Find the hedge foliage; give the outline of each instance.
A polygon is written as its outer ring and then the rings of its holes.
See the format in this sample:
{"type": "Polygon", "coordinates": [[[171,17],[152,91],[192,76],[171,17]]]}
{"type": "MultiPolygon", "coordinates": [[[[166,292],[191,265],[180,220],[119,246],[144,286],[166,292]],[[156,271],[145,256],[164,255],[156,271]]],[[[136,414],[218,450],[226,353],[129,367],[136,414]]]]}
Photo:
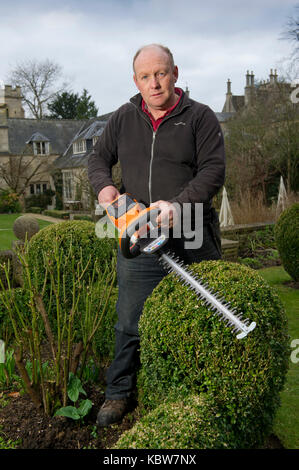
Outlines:
{"type": "Polygon", "coordinates": [[[66,221],[60,223],[49,225],[32,237],[28,245],[28,249],[30,269],[39,277],[41,287],[44,281],[46,267],[44,261],[44,253],[48,256],[54,256],[55,247],[58,245],[64,268],[63,273],[65,277],[67,286],[71,287],[73,278],[73,268],[80,262],[85,267],[89,260],[89,266],[86,272],[86,276],[90,275],[93,267],[93,263],[101,263],[104,269],[106,265],[110,265],[113,270],[115,266],[116,239],[106,238],[99,239],[95,233],[95,223],[87,221],[66,221]],[[70,258],[70,249],[72,250],[71,259],[70,258]]]}
{"type": "MultiPolygon", "coordinates": [[[[115,239],[107,238],[98,238],[95,233],[95,223],[87,221],[66,221],[61,223],[50,225],[41,230],[30,239],[27,248],[29,263],[29,270],[41,292],[44,285],[48,262],[52,263],[51,272],[60,273],[57,280],[60,290],[60,303],[64,310],[70,309],[73,301],[73,280],[80,277],[80,282],[85,281],[92,290],[94,284],[96,289],[98,280],[93,269],[96,262],[101,268],[100,274],[109,273],[115,269],[117,243],[115,239]],[[55,269],[59,259],[60,270],[55,269]],[[85,271],[82,277],[83,268],[85,271]]],[[[113,348],[113,326],[116,322],[115,311],[116,296],[117,288],[115,283],[109,303],[106,315],[97,333],[94,341],[102,356],[110,356],[113,348]]],[[[53,300],[53,293],[48,273],[48,279],[43,300],[48,310],[52,298],[50,320],[55,323],[56,313],[56,304],[53,300]]],[[[81,304],[84,310],[85,305],[81,304]]]]}
{"type": "Polygon", "coordinates": [[[288,366],[289,350],[288,345],[287,322],[283,306],[276,292],[253,270],[245,266],[223,261],[206,261],[190,266],[191,270],[207,281],[214,291],[220,294],[243,314],[243,318],[257,323],[256,328],[244,339],[238,340],[232,330],[199,301],[196,295],[176,279],[172,274],[165,277],[146,301],[139,325],[141,340],[141,368],[138,378],[139,401],[146,410],[153,410],[166,401],[177,401],[190,395],[208,394],[226,419],[228,426],[234,426],[236,436],[233,440],[240,447],[249,447],[262,442],[271,429],[275,412],[280,403],[279,394],[283,387],[288,366]]]}
{"type": "Polygon", "coordinates": [[[114,448],[119,449],[195,449],[201,448],[208,449],[215,449],[236,448],[236,444],[232,430],[228,427],[226,421],[213,402],[203,394],[201,395],[191,395],[176,402],[164,402],[152,411],[140,419],[130,430],[123,433],[114,448]]]}
{"type": "Polygon", "coordinates": [[[299,203],[295,203],[281,214],[275,226],[275,239],[278,251],[284,268],[293,279],[297,281],[299,280],[299,203]]]}
{"type": "MultiPolygon", "coordinates": [[[[9,315],[8,310],[6,306],[7,298],[4,292],[0,292],[0,339],[4,340],[8,345],[13,336],[13,330],[9,315]]],[[[21,311],[23,316],[28,318],[30,314],[30,309],[28,304],[30,299],[30,296],[28,291],[19,287],[11,290],[12,294],[11,301],[14,306],[16,313],[21,311]]]]}

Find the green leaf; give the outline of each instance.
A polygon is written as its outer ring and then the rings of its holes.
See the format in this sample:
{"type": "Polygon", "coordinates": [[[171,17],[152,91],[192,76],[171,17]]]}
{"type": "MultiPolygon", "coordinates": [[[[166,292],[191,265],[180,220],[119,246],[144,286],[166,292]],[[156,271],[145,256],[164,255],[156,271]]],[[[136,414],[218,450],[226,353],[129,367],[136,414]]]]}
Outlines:
{"type": "Polygon", "coordinates": [[[77,408],[76,408],[72,406],[68,406],[60,408],[56,411],[55,416],[64,416],[72,419],[77,420],[81,418],[80,414],[78,412],[77,408]]]}
{"type": "Polygon", "coordinates": [[[69,376],[69,380],[67,392],[68,392],[68,396],[71,401],[75,402],[78,400],[80,392],[81,393],[85,395],[86,395],[86,393],[82,387],[80,379],[71,372],[69,376]]]}
{"type": "Polygon", "coordinates": [[[88,399],[81,401],[79,408],[77,410],[79,414],[82,418],[87,415],[90,411],[92,407],[92,402],[88,399]]]}

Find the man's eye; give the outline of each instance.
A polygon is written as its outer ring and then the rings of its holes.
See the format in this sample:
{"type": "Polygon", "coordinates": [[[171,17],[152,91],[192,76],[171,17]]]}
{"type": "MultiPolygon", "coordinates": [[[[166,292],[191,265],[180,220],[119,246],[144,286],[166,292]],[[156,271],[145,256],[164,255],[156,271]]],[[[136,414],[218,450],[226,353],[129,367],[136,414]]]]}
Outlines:
{"type": "Polygon", "coordinates": [[[148,78],[148,77],[149,76],[145,75],[140,78],[143,80],[144,80],[148,78]]]}

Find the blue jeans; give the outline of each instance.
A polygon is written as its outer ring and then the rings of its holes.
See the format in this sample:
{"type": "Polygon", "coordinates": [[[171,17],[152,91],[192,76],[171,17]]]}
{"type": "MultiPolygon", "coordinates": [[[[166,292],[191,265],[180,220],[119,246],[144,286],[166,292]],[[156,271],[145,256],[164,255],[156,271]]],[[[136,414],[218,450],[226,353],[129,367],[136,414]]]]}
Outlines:
{"type": "MultiPolygon", "coordinates": [[[[119,251],[117,263],[117,275],[119,292],[116,308],[118,320],[115,326],[115,357],[107,372],[106,399],[119,399],[130,397],[135,388],[136,378],[136,372],[139,366],[139,346],[138,323],[146,299],[166,274],[155,254],[151,255],[142,254],[132,259],[125,259],[119,251]]],[[[204,260],[221,259],[220,236],[215,224],[208,224],[203,226],[203,243],[200,249],[194,249],[183,250],[183,240],[179,239],[169,240],[167,248],[178,256],[187,264],[204,260]]]]}

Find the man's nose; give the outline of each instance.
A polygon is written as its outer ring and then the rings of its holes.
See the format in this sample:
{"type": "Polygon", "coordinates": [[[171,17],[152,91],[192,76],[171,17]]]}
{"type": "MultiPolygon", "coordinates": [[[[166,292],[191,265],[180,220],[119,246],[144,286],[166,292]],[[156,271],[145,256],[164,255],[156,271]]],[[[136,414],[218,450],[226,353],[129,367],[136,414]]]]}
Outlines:
{"type": "Polygon", "coordinates": [[[154,88],[159,88],[160,86],[160,84],[158,78],[155,76],[154,75],[151,79],[151,87],[154,88]]]}

